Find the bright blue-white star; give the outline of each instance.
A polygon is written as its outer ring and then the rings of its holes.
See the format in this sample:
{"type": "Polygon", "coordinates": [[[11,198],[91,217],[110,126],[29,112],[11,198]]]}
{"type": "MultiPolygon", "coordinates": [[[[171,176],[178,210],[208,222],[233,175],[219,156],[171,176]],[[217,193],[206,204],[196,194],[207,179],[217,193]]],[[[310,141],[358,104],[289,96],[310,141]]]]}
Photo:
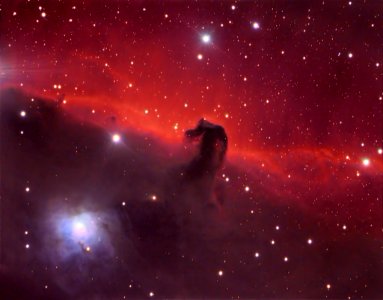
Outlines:
{"type": "Polygon", "coordinates": [[[85,226],[84,222],[80,221],[75,221],[72,226],[72,231],[73,237],[81,239],[81,238],[85,238],[88,233],[87,227],[85,226]]]}
{"type": "Polygon", "coordinates": [[[207,44],[211,42],[211,36],[208,34],[203,34],[201,38],[203,43],[207,44]]]}
{"type": "Polygon", "coordinates": [[[110,212],[92,211],[83,210],[75,212],[72,210],[60,210],[51,213],[50,223],[52,230],[51,234],[45,239],[45,247],[53,250],[50,253],[50,259],[59,262],[67,261],[75,256],[80,256],[86,259],[96,259],[100,254],[105,258],[111,258],[114,254],[114,246],[111,233],[116,234],[120,229],[120,225],[114,214],[110,212]]]}
{"type": "Polygon", "coordinates": [[[75,254],[90,252],[92,246],[99,245],[100,237],[104,235],[97,216],[93,213],[86,213],[84,212],[73,216],[67,215],[62,215],[58,221],[57,226],[57,233],[62,242],[59,253],[60,252],[60,257],[65,258],[75,254]]]}

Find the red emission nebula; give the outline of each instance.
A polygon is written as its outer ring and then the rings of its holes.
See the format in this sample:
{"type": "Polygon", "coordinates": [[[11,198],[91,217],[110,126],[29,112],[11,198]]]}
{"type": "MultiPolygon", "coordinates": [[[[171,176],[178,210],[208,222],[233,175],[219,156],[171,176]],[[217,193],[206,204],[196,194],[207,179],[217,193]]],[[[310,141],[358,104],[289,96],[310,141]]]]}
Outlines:
{"type": "Polygon", "coordinates": [[[383,296],[382,234],[383,146],[382,20],[383,4],[378,1],[71,1],[8,0],[0,3],[1,227],[0,296],[5,299],[25,299],[236,298],[378,299],[383,296]]]}

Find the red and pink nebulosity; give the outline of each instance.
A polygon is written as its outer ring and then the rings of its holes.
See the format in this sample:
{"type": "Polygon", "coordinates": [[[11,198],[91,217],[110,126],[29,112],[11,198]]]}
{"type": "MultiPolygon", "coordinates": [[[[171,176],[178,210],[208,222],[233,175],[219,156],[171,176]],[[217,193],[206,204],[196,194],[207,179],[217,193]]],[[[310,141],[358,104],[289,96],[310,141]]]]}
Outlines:
{"type": "MultiPolygon", "coordinates": [[[[0,34],[0,80],[2,88],[19,88],[27,95],[28,101],[17,112],[17,117],[28,123],[36,117],[35,99],[43,98],[56,103],[59,110],[79,126],[92,124],[106,132],[112,146],[134,148],[133,142],[124,133],[133,131],[149,140],[154,136],[167,146],[161,149],[176,155],[186,130],[192,127],[202,117],[224,127],[229,139],[228,162],[218,175],[217,184],[223,185],[229,208],[234,202],[241,213],[240,232],[255,235],[251,216],[268,211],[270,205],[279,212],[279,205],[288,208],[277,216],[296,216],[290,210],[301,210],[307,219],[314,215],[318,226],[309,236],[299,234],[305,245],[316,246],[319,238],[327,235],[339,242],[348,234],[356,238],[375,238],[381,234],[381,211],[383,175],[382,142],[383,101],[381,39],[381,4],[350,1],[239,2],[213,1],[192,2],[62,1],[9,1],[1,5],[0,34]],[[266,199],[269,204],[259,209],[258,199],[266,199]]],[[[259,216],[259,231],[286,225],[271,213],[270,222],[259,216]]],[[[237,263],[229,262],[230,267],[217,266],[213,273],[223,280],[235,269],[237,263]]],[[[331,283],[320,281],[324,293],[338,288],[334,278],[331,283]]],[[[161,198],[155,191],[147,191],[146,199],[161,203],[161,198]]],[[[294,263],[291,252],[283,254],[280,260],[285,264],[294,263]]],[[[262,260],[265,252],[255,248],[251,256],[262,260]]],[[[21,128],[20,134],[27,137],[29,128],[21,128]]],[[[264,292],[260,297],[285,295],[264,292]]],[[[22,189],[29,188],[36,190],[30,183],[23,183],[22,189]]],[[[363,294],[363,284],[356,294],[360,296],[376,294],[363,294]]],[[[239,296],[229,291],[218,296],[239,296]]],[[[339,290],[337,296],[346,297],[347,293],[339,290]]],[[[290,296],[299,297],[303,294],[291,292],[290,296]]],[[[292,286],[290,290],[299,291],[300,287],[292,286]]],[[[325,246],[318,253],[326,255],[325,246]]],[[[310,296],[325,297],[319,292],[310,296]]],[[[123,202],[129,208],[129,201],[124,198],[123,202]]],[[[231,224],[222,217],[221,223],[231,224]]],[[[59,147],[66,147],[65,143],[58,143],[59,147]]],[[[201,296],[191,293],[183,296],[201,296]]]]}

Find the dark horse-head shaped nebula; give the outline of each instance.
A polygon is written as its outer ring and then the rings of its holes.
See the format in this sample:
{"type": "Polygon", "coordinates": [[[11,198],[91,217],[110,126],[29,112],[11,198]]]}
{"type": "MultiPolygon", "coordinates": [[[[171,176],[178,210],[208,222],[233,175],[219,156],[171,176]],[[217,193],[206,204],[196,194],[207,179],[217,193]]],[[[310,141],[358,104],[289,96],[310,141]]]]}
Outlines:
{"type": "Polygon", "coordinates": [[[200,119],[197,125],[194,129],[190,129],[185,132],[185,137],[191,140],[200,139],[199,153],[190,164],[187,169],[187,174],[191,177],[198,177],[206,175],[213,178],[223,163],[227,151],[228,139],[224,129],[222,126],[211,123],[204,119],[200,119]]]}

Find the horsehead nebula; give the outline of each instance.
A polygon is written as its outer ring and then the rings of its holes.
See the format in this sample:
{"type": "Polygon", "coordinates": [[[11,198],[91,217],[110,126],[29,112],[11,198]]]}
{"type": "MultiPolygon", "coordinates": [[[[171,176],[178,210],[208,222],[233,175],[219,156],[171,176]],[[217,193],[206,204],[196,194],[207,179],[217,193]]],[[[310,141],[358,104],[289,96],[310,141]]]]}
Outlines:
{"type": "Polygon", "coordinates": [[[350,1],[238,2],[212,1],[187,2],[67,1],[9,1],[1,5],[0,37],[0,193],[0,299],[11,299],[248,298],[348,298],[380,298],[383,292],[381,252],[383,167],[381,25],[378,21],[379,4],[350,1]]]}

